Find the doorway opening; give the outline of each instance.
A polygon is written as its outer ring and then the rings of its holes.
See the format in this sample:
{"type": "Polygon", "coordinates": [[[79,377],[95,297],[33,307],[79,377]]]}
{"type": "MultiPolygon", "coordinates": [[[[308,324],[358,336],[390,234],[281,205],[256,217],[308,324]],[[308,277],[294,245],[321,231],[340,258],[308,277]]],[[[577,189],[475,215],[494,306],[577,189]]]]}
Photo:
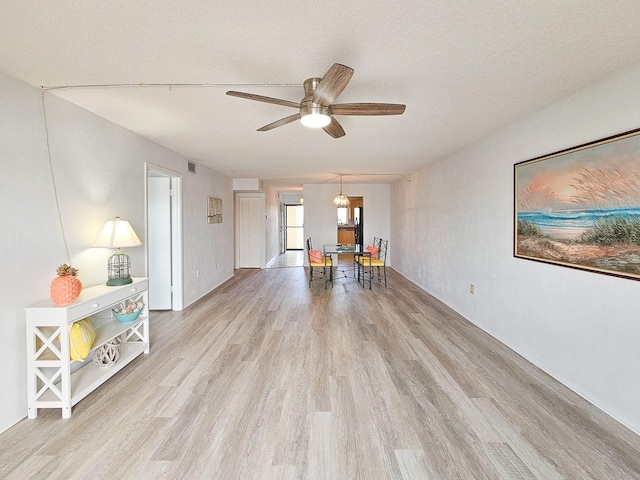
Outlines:
{"type": "Polygon", "coordinates": [[[174,310],[178,311],[183,309],[182,237],[181,200],[182,177],[179,173],[146,163],[146,270],[149,281],[149,310],[174,310]]]}
{"type": "Polygon", "coordinates": [[[285,251],[294,250],[304,250],[304,206],[301,204],[285,204],[285,251]]]}
{"type": "Polygon", "coordinates": [[[352,245],[356,244],[363,245],[364,218],[363,205],[363,197],[355,197],[349,196],[350,206],[337,208],[337,244],[352,245]]]}

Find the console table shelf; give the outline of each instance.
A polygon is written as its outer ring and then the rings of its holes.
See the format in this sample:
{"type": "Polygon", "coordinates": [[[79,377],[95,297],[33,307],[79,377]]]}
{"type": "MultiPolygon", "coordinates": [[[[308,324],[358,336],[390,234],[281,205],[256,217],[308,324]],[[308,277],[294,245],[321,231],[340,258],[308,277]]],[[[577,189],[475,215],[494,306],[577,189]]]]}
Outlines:
{"type": "Polygon", "coordinates": [[[134,278],[131,284],[114,287],[100,285],[84,289],[76,301],[66,306],[55,306],[50,300],[26,307],[28,391],[28,418],[37,418],[38,408],[62,408],[62,418],[69,418],[73,406],[114,375],[142,353],[149,353],[148,278],[134,278]],[[97,337],[91,351],[81,367],[72,372],[72,362],[69,355],[69,324],[92,315],[97,337]],[[94,350],[117,337],[121,338],[120,357],[116,363],[109,367],[101,367],[92,362],[94,350]],[[127,300],[139,298],[144,304],[143,311],[133,323],[122,323],[111,316],[111,308],[127,300]],[[100,312],[106,312],[112,318],[100,318],[100,312]]]}

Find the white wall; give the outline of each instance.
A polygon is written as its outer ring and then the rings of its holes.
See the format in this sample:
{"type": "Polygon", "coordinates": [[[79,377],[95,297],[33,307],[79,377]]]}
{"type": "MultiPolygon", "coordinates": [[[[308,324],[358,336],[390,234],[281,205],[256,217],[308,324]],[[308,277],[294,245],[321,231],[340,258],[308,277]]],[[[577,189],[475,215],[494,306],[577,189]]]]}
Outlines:
{"type": "Polygon", "coordinates": [[[280,202],[283,204],[288,204],[290,205],[299,204],[302,197],[302,192],[296,192],[294,193],[280,193],[279,198],[280,196],[280,202]]]}
{"type": "Polygon", "coordinates": [[[261,190],[260,181],[258,178],[234,178],[233,181],[233,191],[257,191],[261,190]]]}
{"type": "MultiPolygon", "coordinates": [[[[303,193],[305,212],[305,220],[304,235],[305,239],[311,236],[314,249],[321,249],[324,244],[335,244],[337,240],[337,215],[336,208],[332,203],[333,199],[339,192],[339,184],[304,184],[303,193]]],[[[363,197],[364,225],[364,245],[373,243],[373,236],[386,239],[390,239],[390,184],[343,184],[343,194],[347,196],[363,197]]],[[[388,265],[392,265],[393,260],[394,244],[390,240],[387,258],[388,265]]]]}
{"type": "Polygon", "coordinates": [[[452,157],[431,165],[410,176],[411,182],[399,181],[392,185],[391,206],[394,215],[391,222],[394,268],[575,391],[640,434],[640,282],[513,258],[513,165],[518,162],[640,127],[640,68],[636,68],[570,98],[452,157]],[[470,283],[475,284],[475,295],[469,292],[470,283]]]}
{"type": "Polygon", "coordinates": [[[178,164],[183,175],[183,209],[184,231],[183,243],[184,257],[184,301],[186,306],[194,302],[233,276],[234,226],[234,199],[231,179],[198,164],[197,175],[186,172],[187,159],[180,157],[178,164]],[[222,199],[222,224],[209,224],[207,220],[208,200],[209,196],[222,199]]]}
{"type": "Polygon", "coordinates": [[[132,260],[132,275],[145,275],[144,176],[145,162],[183,173],[184,283],[184,304],[188,305],[233,275],[233,203],[232,180],[201,166],[197,175],[187,174],[185,158],[52,95],[45,95],[53,171],[57,188],[61,215],[59,221],[48,157],[40,90],[0,73],[0,192],[2,236],[0,248],[4,274],[0,276],[0,337],[4,340],[0,353],[0,383],[3,387],[0,403],[0,432],[27,415],[26,364],[24,307],[47,298],[56,267],[68,260],[62,234],[64,228],[71,264],[80,270],[79,277],[85,287],[104,282],[107,276],[106,262],[111,250],[90,248],[104,222],[116,216],[129,220],[143,243],[141,247],[126,249],[132,260]],[[209,194],[223,199],[223,224],[209,225],[206,220],[206,201],[209,194]],[[201,270],[200,279],[195,278],[196,267],[201,270]]]}

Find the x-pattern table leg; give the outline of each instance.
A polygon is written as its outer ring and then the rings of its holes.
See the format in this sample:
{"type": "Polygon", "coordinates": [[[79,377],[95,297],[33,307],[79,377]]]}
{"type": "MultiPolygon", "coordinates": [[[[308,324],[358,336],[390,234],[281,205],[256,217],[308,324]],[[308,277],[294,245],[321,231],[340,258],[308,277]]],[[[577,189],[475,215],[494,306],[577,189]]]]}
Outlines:
{"type": "Polygon", "coordinates": [[[57,339],[61,332],[61,328],[57,328],[50,336],[38,328],[34,328],[34,332],[37,337],[42,341],[42,345],[34,354],[34,360],[39,360],[41,356],[49,349],[58,359],[62,359],[62,354],[60,349],[55,345],[54,341],[57,339]]]}
{"type": "Polygon", "coordinates": [[[40,368],[36,368],[34,372],[38,378],[42,381],[42,386],[35,395],[35,398],[38,399],[45,393],[50,390],[52,392],[58,397],[58,399],[62,400],[62,391],[56,387],[55,383],[57,379],[61,377],[62,371],[60,367],[51,377],[47,377],[40,368]]]}

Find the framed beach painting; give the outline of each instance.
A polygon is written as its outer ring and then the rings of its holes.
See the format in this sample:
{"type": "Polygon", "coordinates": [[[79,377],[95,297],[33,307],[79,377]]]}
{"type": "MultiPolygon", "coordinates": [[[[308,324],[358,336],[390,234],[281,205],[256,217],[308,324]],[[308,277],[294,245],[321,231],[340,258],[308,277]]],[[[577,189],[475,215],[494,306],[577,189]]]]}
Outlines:
{"type": "Polygon", "coordinates": [[[514,166],[515,187],[514,256],[517,257],[633,279],[640,280],[640,129],[632,131],[519,163],[514,166]]]}

